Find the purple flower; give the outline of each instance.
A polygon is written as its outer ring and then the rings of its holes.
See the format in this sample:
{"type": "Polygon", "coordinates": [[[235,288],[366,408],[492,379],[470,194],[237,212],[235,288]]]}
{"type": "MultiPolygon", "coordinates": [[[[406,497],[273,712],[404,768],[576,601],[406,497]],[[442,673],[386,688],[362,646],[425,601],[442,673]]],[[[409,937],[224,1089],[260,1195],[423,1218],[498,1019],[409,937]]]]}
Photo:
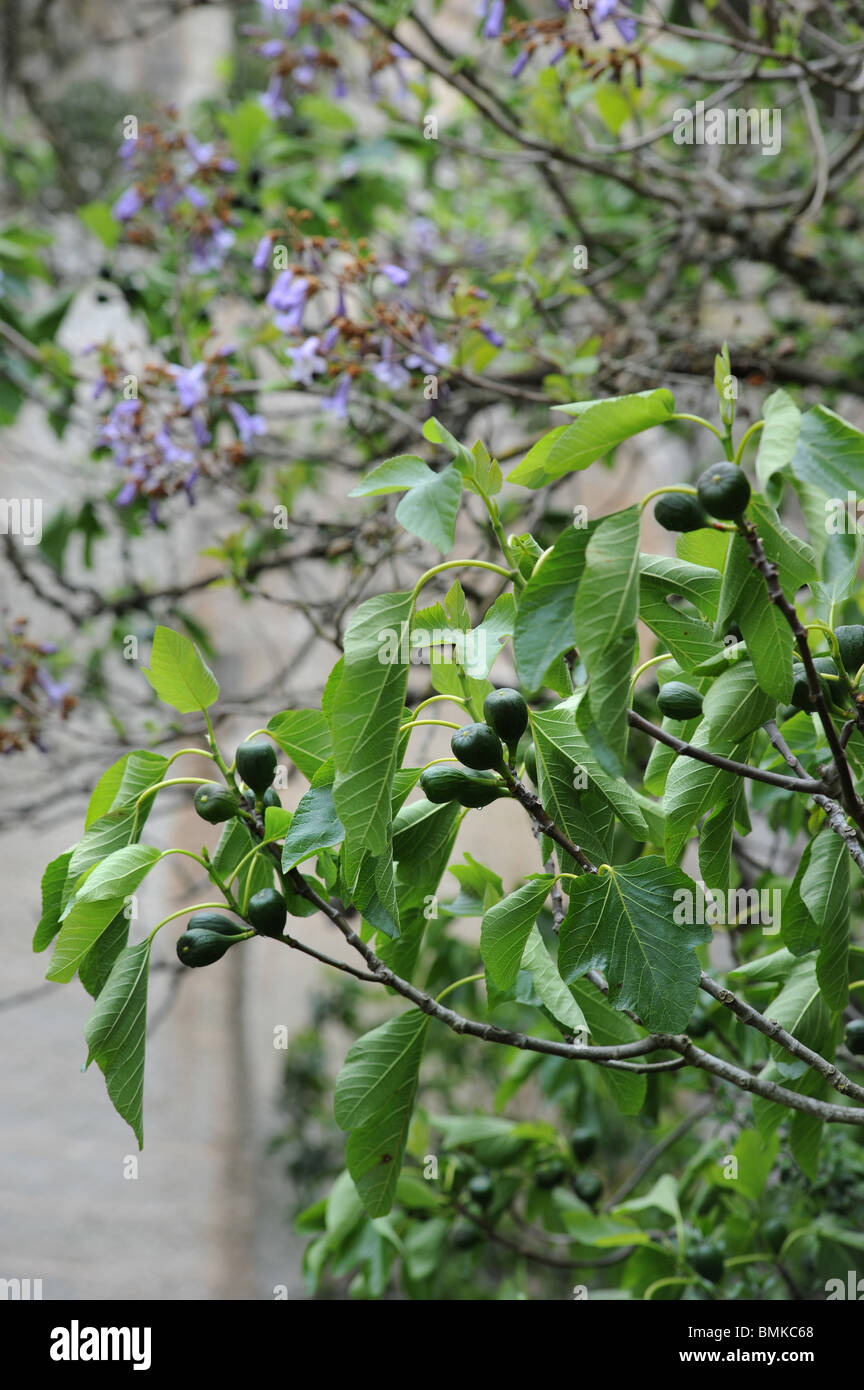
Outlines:
{"type": "Polygon", "coordinates": [[[261,270],[265,269],[270,258],[271,250],[273,243],[273,239],[270,234],[265,234],[260,240],[256,248],[252,261],[253,268],[257,270],[261,270]]]}
{"type": "Polygon", "coordinates": [[[325,355],[330,352],[337,342],[340,335],[340,329],[336,324],[332,324],[327,330],[322,338],[320,347],[321,351],[325,355]]]}
{"type": "Polygon", "coordinates": [[[379,268],[380,272],[384,274],[395,286],[401,287],[407,284],[410,279],[410,272],[395,264],[391,263],[384,263],[379,268]]]}
{"type": "Polygon", "coordinates": [[[183,196],[182,190],[175,185],[161,185],[152,202],[153,209],[162,214],[167,214],[183,196]]]}
{"type": "Polygon", "coordinates": [[[207,388],[204,378],[206,367],[205,362],[199,362],[189,369],[172,365],[169,369],[174,377],[178,396],[183,409],[189,411],[196,406],[204,403],[207,398],[207,388]]]}
{"type": "Polygon", "coordinates": [[[480,332],[493,347],[500,348],[504,346],[504,339],[498,332],[486,323],[480,322],[477,326],[480,332]]]}
{"type": "Polygon", "coordinates": [[[430,367],[446,367],[450,360],[451,354],[449,347],[444,343],[436,343],[431,334],[421,334],[422,350],[408,354],[406,358],[406,367],[417,368],[422,371],[428,371],[430,367]]]}
{"type": "Polygon", "coordinates": [[[350,377],[346,374],[340,377],[335,390],[331,395],[322,398],[320,404],[322,409],[331,413],[338,419],[348,419],[348,399],[350,391],[350,377]]]}
{"type": "Polygon", "coordinates": [[[288,355],[292,358],[291,379],[304,385],[309,385],[315,376],[326,369],[327,365],[326,359],[318,354],[319,340],[318,336],[310,336],[299,346],[288,350],[288,355]]]}
{"type": "Polygon", "coordinates": [[[438,241],[438,228],[434,221],[424,216],[416,216],[411,221],[409,229],[412,242],[420,252],[430,253],[437,249],[438,241]]]}
{"type": "Polygon", "coordinates": [[[162,461],[168,465],[181,464],[186,465],[194,462],[194,457],[191,452],[178,448],[171,437],[166,425],[162,423],[154,438],[154,443],[161,453],[162,461]]]}
{"type": "Polygon", "coordinates": [[[40,667],[37,672],[37,680],[42,689],[53,704],[60,705],[69,691],[69,686],[63,682],[55,682],[45,669],[40,667]]]}
{"type": "Polygon", "coordinates": [[[185,197],[195,208],[202,209],[207,206],[207,199],[203,192],[194,185],[190,184],[186,184],[180,187],[179,193],[181,197],[185,197]]]}
{"type": "Polygon", "coordinates": [[[123,192],[118,198],[112,208],[112,214],[116,221],[123,222],[130,220],[141,210],[143,203],[136,187],[132,186],[123,192]]]}
{"type": "Polygon", "coordinates": [[[526,47],[518,56],[512,65],[510,71],[510,76],[514,78],[519,76],[529,61],[531,55],[529,50],[526,47]]]}
{"type": "Polygon", "coordinates": [[[133,399],[120,401],[113,407],[100,432],[99,444],[111,444],[117,463],[123,463],[128,455],[128,444],[137,438],[139,422],[138,418],[139,402],[133,399]]]}
{"type": "Polygon", "coordinates": [[[194,434],[199,448],[204,448],[210,441],[212,436],[203,419],[200,418],[196,411],[190,417],[194,434]]]}
{"type": "Polygon", "coordinates": [[[302,4],[302,0],[284,0],[284,3],[275,3],[275,0],[257,0],[268,19],[278,19],[287,37],[294,35],[299,27],[302,4]]]}
{"type": "Polygon", "coordinates": [[[274,121],[284,117],[289,117],[293,111],[293,107],[283,96],[282,92],[283,84],[282,79],[278,74],[274,74],[269,81],[266,92],[259,95],[259,103],[266,110],[274,121]]]}
{"type": "Polygon", "coordinates": [[[402,386],[410,382],[410,373],[400,364],[393,359],[393,347],[391,341],[387,338],[381,352],[381,360],[373,367],[372,372],[375,379],[392,390],[397,390],[402,386]]]}
{"type": "Polygon", "coordinates": [[[272,59],[280,56],[285,50],[285,45],[281,39],[271,39],[261,44],[258,49],[259,55],[266,59],[272,59]]]}
{"type": "Polygon", "coordinates": [[[446,345],[437,342],[429,328],[424,326],[419,335],[419,345],[415,352],[408,355],[404,360],[405,366],[412,369],[421,369],[427,372],[430,366],[446,366],[449,362],[451,355],[451,349],[446,345]]]}
{"type": "Polygon", "coordinates": [[[127,480],[115,497],[115,504],[119,507],[126,507],[132,503],[137,495],[137,486],[133,481],[127,480]]]}
{"type": "Polygon", "coordinates": [[[184,142],[186,147],[198,167],[210,163],[213,157],[214,149],[212,143],[203,144],[198,141],[195,136],[190,133],[186,135],[184,142]]]}
{"type": "Polygon", "coordinates": [[[367,27],[369,22],[366,17],[353,10],[349,3],[347,7],[347,15],[351,28],[357,32],[361,31],[367,27]]]}
{"type": "Polygon", "coordinates": [[[250,414],[240,403],[230,402],[227,408],[237,430],[239,438],[244,445],[250,443],[253,437],[266,434],[266,422],[260,414],[250,414]]]}
{"type": "Polygon", "coordinates": [[[601,38],[596,25],[613,16],[614,22],[624,42],[631,42],[635,39],[637,31],[636,21],[631,17],[614,17],[619,8],[619,0],[595,0],[593,11],[588,17],[595,38],[601,38]]]}
{"type": "Polygon", "coordinates": [[[194,238],[190,244],[190,256],[189,267],[193,274],[200,274],[220,269],[223,264],[228,251],[235,241],[235,233],[220,223],[215,223],[209,232],[194,238]]]}
{"type": "Polygon", "coordinates": [[[274,322],[277,328],[285,333],[300,330],[308,291],[308,284],[305,278],[286,270],[279,274],[266,298],[267,305],[276,311],[274,322]]]}
{"type": "Polygon", "coordinates": [[[491,39],[499,37],[502,31],[505,9],[504,0],[486,0],[482,13],[486,16],[482,31],[483,38],[491,39]]]}

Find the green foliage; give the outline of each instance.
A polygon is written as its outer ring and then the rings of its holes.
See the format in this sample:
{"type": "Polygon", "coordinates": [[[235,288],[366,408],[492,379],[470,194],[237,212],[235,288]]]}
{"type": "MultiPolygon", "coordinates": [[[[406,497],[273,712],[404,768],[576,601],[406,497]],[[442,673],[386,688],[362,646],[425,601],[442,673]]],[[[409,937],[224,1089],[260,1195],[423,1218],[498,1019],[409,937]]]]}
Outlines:
{"type": "Polygon", "coordinates": [[[144,673],[160,700],[182,713],[189,713],[204,709],[213,704],[219,695],[219,686],[194,644],[184,636],[164,627],[158,627],[154,636],[150,669],[144,668],[144,673]]]}
{"type": "MultiPolygon", "coordinates": [[[[198,141],[158,113],[123,175],[127,207],[182,170],[180,196],[121,219],[112,185],[119,94],[102,82],[50,93],[39,116],[52,140],[0,136],[3,184],[12,208],[0,232],[0,426],[37,401],[57,435],[95,399],[89,490],[48,517],[37,550],[52,604],[98,646],[78,687],[125,738],[125,712],[111,709],[110,639],[153,641],[143,694],[164,705],[152,742],[187,722],[213,781],[170,773],[171,759],[145,748],[124,753],[95,783],[80,838],[45,868],[33,951],[52,949],[47,979],[80,982],[93,1002],[84,1034],[116,1110],[141,1142],[150,945],[177,919],[175,954],[187,965],[213,964],[235,947],[268,953],[287,970],[309,916],[323,913],[345,953],[285,1064],[286,1161],[300,1196],[309,1291],[363,1298],[560,1298],[582,1281],[601,1297],[692,1300],[820,1297],[839,1262],[860,1249],[862,950],[864,627],[857,586],[864,541],[846,509],[862,490],[864,433],[832,407],[860,384],[861,252],[854,224],[842,54],[861,43],[860,24],[827,5],[815,31],[800,7],[748,7],[759,50],[776,56],[744,74],[749,107],[783,106],[784,143],[770,162],[743,146],[702,163],[667,139],[646,164],[644,148],[679,105],[682,72],[719,86],[741,55],[719,11],[683,4],[610,54],[574,6],[555,6],[548,33],[580,31],[545,63],[528,11],[507,19],[503,58],[488,11],[452,60],[433,36],[434,69],[383,43],[378,23],[401,30],[409,5],[393,0],[364,31],[304,5],[298,44],[313,38],[312,90],[271,68],[292,110],[250,90],[270,59],[237,41],[230,96],[195,112],[198,141]],[[285,600],[342,651],[314,708],[277,709],[226,758],[209,715],[221,693],[208,663],[229,657],[184,600],[217,580],[245,601],[268,569],[302,580],[285,600]],[[15,208],[29,198],[41,214],[66,202],[91,238],[109,291],[147,342],[134,396],[142,416],[104,469],[128,368],[112,342],[96,345],[97,382],[60,344],[75,290],[47,233],[26,226],[15,208]],[[195,486],[210,489],[226,522],[206,543],[207,572],[178,587],[124,579],[116,593],[95,588],[111,544],[134,562],[195,486]],[[666,440],[693,427],[715,459],[694,484],[668,467],[640,504],[596,506],[595,478],[632,439],[659,462],[666,440]],[[733,347],[705,353],[694,330],[717,288],[741,304],[741,265],[765,274],[756,295],[773,317],[751,351],[743,314],[733,347]],[[189,854],[209,886],[203,900],[139,929],[135,895],[167,853],[189,854]],[[315,309],[296,334],[268,315],[277,244],[315,309]],[[195,807],[195,842],[163,851],[144,840],[157,795],[195,807]],[[326,94],[332,74],[365,77],[368,56],[376,87],[374,120],[326,94]],[[710,393],[715,419],[678,414],[663,367],[710,393]],[[446,148],[422,130],[433,74],[450,89],[446,148]],[[321,625],[306,559],[337,577],[332,632],[321,625]],[[449,725],[455,757],[419,767],[428,722],[449,725]],[[204,198],[226,242],[214,264],[199,256],[204,198]],[[646,554],[642,514],[650,502],[675,554],[646,554]],[[225,358],[215,331],[227,303],[247,306],[225,358]],[[203,372],[206,400],[185,407],[175,372],[203,372]],[[833,177],[802,194],[801,171],[829,161],[833,177]],[[273,785],[279,748],[290,763],[286,807],[273,785]],[[520,817],[529,870],[505,856],[520,817]],[[298,395],[303,410],[266,410],[271,395],[298,395]],[[332,1033],[346,1058],[338,1079],[329,1075],[332,1033]],[[490,452],[493,437],[524,442],[500,460],[490,452]],[[657,383],[633,392],[645,362],[656,362],[657,383]],[[558,176],[578,166],[578,208],[558,176]],[[166,163],[142,173],[133,162],[148,148],[166,163]],[[810,695],[810,656],[823,700],[810,695]]],[[[39,688],[51,688],[68,657],[26,646],[25,683],[3,648],[0,731],[24,721],[4,751],[40,741],[39,688]]],[[[245,697],[243,672],[225,665],[232,697],[245,697]]]]}
{"type": "MultiPolygon", "coordinates": [[[[449,550],[464,492],[483,505],[503,563],[457,558],[422,574],[412,590],[374,594],[353,611],[319,709],[281,710],[226,763],[208,714],[219,687],[191,637],[157,626],[147,680],[176,713],[205,717],[206,754],[220,782],[168,776],[169,760],[140,749],[104,772],[91,795],[82,839],[46,867],[35,951],[54,943],[48,979],[79,978],[95,1002],[85,1033],[115,1106],[141,1142],[148,961],[153,937],[176,917],[188,917],[175,951],[186,966],[208,966],[258,934],[264,950],[301,947],[302,918],[322,910],[350,950],[349,975],[385,1007],[370,1026],[353,997],[337,1015],[352,1040],[332,1094],[336,1122],[346,1135],[345,1158],[325,1150],[332,1187],[298,1218],[310,1240],[304,1271],[313,1291],[353,1271],[359,1297],[378,1297],[396,1282],[413,1297],[446,1296],[460,1272],[482,1292],[515,1242],[521,1289],[539,1286],[527,1271],[537,1239],[568,1249],[568,1277],[601,1252],[624,1249],[615,1295],[642,1298],[783,1296],[775,1255],[798,1249],[806,1282],[839,1226],[816,1216],[797,1177],[780,1204],[771,1183],[788,1159],[814,1183],[840,1148],[860,1167],[860,1143],[825,1136],[859,1123],[861,1095],[853,1080],[830,1087],[841,1032],[851,1057],[861,1055],[857,1021],[864,953],[849,937],[862,899],[857,833],[863,814],[830,759],[857,785],[864,749],[851,726],[840,743],[828,708],[790,717],[787,698],[801,694],[792,656],[812,657],[829,707],[855,718],[861,625],[837,624],[836,552],[798,538],[779,516],[783,486],[832,486],[851,439],[844,423],[823,415],[797,423],[779,393],[770,400],[758,473],[772,500],[754,492],[734,464],[713,465],[699,498],[735,526],[684,531],[674,558],[642,552],[640,505],[565,527],[544,550],[526,534],[506,541],[496,500],[501,474],[482,444],[467,450],[436,420],[425,430],[454,460],[438,473],[413,455],[386,460],[354,490],[359,498],[404,493],[396,516],[413,534],[449,550]],[[165,853],[141,840],[155,795],[179,785],[220,838],[198,857],[216,898],[172,914],[130,946],[128,901],[165,853]],[[515,883],[493,861],[452,857],[464,818],[502,801],[523,818],[527,844],[537,841],[538,871],[515,883]],[[615,1197],[624,1170],[591,1170],[600,1137],[604,1164],[617,1146],[631,1168],[645,1154],[636,1119],[686,1145],[687,1165],[615,1197]],[[798,869],[787,886],[766,863],[747,886],[734,847],[759,814],[798,847],[798,869]],[[478,569],[507,587],[484,605],[458,580],[421,610],[419,593],[451,568],[478,569]],[[408,757],[414,731],[431,721],[451,728],[454,758],[415,767],[408,757]],[[656,639],[661,729],[638,684],[640,623],[656,639]],[[699,1120],[706,1087],[734,1131],[735,1186],[716,1174],[730,1141],[699,1120]],[[451,1103],[486,1046],[478,1111],[438,1114],[432,1098],[451,1103]],[[307,784],[287,811],[273,787],[278,746],[307,784]],[[415,708],[409,668],[423,643],[434,695],[415,708]],[[734,967],[718,972],[707,949],[717,931],[734,933],[734,967]],[[521,691],[488,679],[510,643],[521,691]],[[424,717],[429,704],[448,700],[460,721],[424,717]],[[694,848],[704,883],[679,867],[694,848]],[[840,441],[840,464],[825,462],[825,440],[840,441]],[[533,1120],[516,1118],[523,1090],[533,1120]],[[783,914],[763,904],[779,891],[783,914]],[[448,901],[448,868],[459,889],[448,901]]],[[[532,489],[585,466],[629,435],[671,418],[670,393],[654,391],[566,408],[576,421],[534,448],[512,476],[532,489]]],[[[325,1104],[324,1060],[306,1055],[315,1107],[325,1104]]]]}

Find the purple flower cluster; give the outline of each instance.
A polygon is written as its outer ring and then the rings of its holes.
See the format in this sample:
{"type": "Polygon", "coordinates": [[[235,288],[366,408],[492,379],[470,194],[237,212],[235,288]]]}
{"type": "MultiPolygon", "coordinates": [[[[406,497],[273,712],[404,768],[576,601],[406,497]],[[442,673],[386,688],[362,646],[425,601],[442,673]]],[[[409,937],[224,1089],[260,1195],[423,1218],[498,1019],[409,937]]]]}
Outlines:
{"type": "MultiPolygon", "coordinates": [[[[114,500],[122,508],[141,498],[148,500],[151,517],[156,520],[158,501],[182,491],[192,504],[195,486],[200,476],[217,476],[247,461],[256,438],[267,433],[264,417],[249,411],[234,398],[238,385],[237,373],[226,362],[234,349],[225,349],[189,367],[172,364],[147,369],[141,398],[115,400],[103,421],[96,446],[109,449],[123,479],[114,500]],[[233,443],[216,439],[221,420],[233,424],[233,443]]],[[[118,363],[103,361],[103,374],[93,395],[101,396],[123,375],[118,363]]]]}
{"type": "Polygon", "coordinates": [[[615,25],[623,41],[629,43],[635,40],[637,32],[637,24],[635,19],[625,13],[627,7],[618,0],[594,0],[593,8],[589,12],[588,16],[595,38],[600,39],[600,34],[597,26],[609,18],[613,19],[615,25]]]}
{"type": "MultiPolygon", "coordinates": [[[[344,259],[346,243],[336,238],[314,237],[295,245],[298,263],[277,273],[264,301],[272,313],[273,326],[293,340],[284,346],[290,381],[304,388],[318,387],[326,379],[333,389],[320,397],[322,409],[340,419],[347,418],[352,378],[364,374],[389,390],[396,391],[410,383],[413,368],[429,372],[449,361],[450,349],[437,341],[427,323],[413,327],[410,307],[397,297],[386,305],[377,300],[378,317],[359,323],[351,316],[346,302],[351,286],[363,281],[373,294],[377,276],[401,291],[412,281],[412,270],[394,261],[379,261],[368,252],[347,263],[344,259]],[[383,317],[401,310],[406,316],[405,334],[412,339],[413,351],[396,344],[383,317]],[[322,291],[331,253],[340,261],[334,273],[334,295],[326,309],[327,297],[322,291]],[[306,326],[307,316],[315,321],[315,327],[306,326]]],[[[251,261],[255,270],[264,270],[272,254],[275,234],[267,233],[258,241],[251,261]]],[[[351,310],[356,313],[364,297],[360,295],[351,310]]]]}
{"type": "Polygon", "coordinates": [[[152,222],[171,226],[180,233],[188,253],[188,269],[198,275],[220,270],[235,240],[231,209],[232,195],[223,177],[236,171],[236,163],[218,152],[212,143],[201,144],[192,134],[173,131],[165,133],[149,123],[143,127],[138,137],[124,141],[120,154],[134,182],[119,195],[112,208],[113,218],[129,229],[130,238],[140,241],[154,240],[152,222]],[[156,217],[141,225],[138,220],[148,211],[156,217]]]}
{"type": "MultiPolygon", "coordinates": [[[[280,265],[264,298],[275,328],[287,338],[283,349],[288,381],[317,395],[322,409],[341,419],[347,418],[352,385],[359,377],[392,393],[410,386],[413,371],[433,376],[450,365],[455,348],[437,338],[428,307],[442,292],[441,268],[435,256],[439,240],[436,224],[420,216],[411,221],[411,251],[406,261],[380,258],[364,247],[354,252],[345,236],[303,235],[304,213],[294,214],[290,231],[264,233],[253,247],[252,266],[263,273],[272,258],[280,265]],[[425,307],[419,310],[412,301],[421,300],[425,307]],[[292,263],[286,266],[289,243],[292,263]]],[[[457,324],[451,335],[478,333],[497,350],[505,346],[502,333],[482,316],[480,304],[490,297],[483,289],[465,287],[456,276],[447,281],[440,313],[457,324]]],[[[474,255],[485,253],[485,245],[473,248],[474,255]]]]}
{"type": "MultiPolygon", "coordinates": [[[[518,43],[521,48],[510,68],[510,75],[515,78],[521,74],[536,53],[543,50],[547,67],[557,65],[573,47],[584,61],[585,56],[579,34],[571,34],[568,18],[535,20],[514,18],[507,23],[505,0],[479,0],[477,12],[481,21],[481,34],[488,39],[501,39],[505,44],[518,43]]],[[[595,41],[603,41],[600,25],[611,20],[624,43],[633,43],[639,27],[623,0],[588,0],[577,7],[571,7],[570,0],[555,0],[556,7],[564,16],[581,15],[595,41]]],[[[615,45],[607,45],[611,53],[615,45]]]]}
{"type": "Polygon", "coordinates": [[[288,333],[300,331],[308,294],[308,279],[285,269],[279,274],[266,298],[266,304],[275,311],[273,323],[281,332],[288,333]]]}
{"type": "MultiPolygon", "coordinates": [[[[262,19],[268,27],[245,26],[243,32],[254,41],[256,54],[271,65],[267,87],[259,97],[260,103],[275,120],[293,115],[293,97],[324,86],[333,99],[342,100],[348,92],[340,45],[333,41],[340,30],[349,38],[368,37],[370,41],[367,86],[371,97],[398,103],[408,98],[410,91],[408,76],[403,65],[413,57],[400,43],[381,37],[372,25],[349,4],[303,4],[296,0],[258,0],[262,19]]],[[[504,0],[493,0],[503,9],[504,0]]]]}
{"type": "Polygon", "coordinates": [[[77,702],[67,682],[58,679],[52,671],[50,659],[60,651],[55,644],[36,641],[27,637],[27,619],[21,618],[13,621],[0,635],[0,755],[23,751],[29,744],[47,752],[43,738],[42,724],[45,718],[51,714],[65,720],[77,702]]]}

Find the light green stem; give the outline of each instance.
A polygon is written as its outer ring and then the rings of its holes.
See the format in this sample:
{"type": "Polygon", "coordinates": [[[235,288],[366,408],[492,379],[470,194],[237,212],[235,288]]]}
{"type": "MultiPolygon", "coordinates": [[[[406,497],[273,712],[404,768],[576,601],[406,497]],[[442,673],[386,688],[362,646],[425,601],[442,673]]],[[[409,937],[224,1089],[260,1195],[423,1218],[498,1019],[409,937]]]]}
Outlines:
{"type": "MultiPolygon", "coordinates": [[[[827,637],[833,656],[839,670],[845,672],[845,667],[840,653],[839,644],[835,634],[829,626],[815,619],[806,625],[805,629],[807,632],[814,631],[819,631],[827,637]]],[[[825,679],[829,681],[839,679],[826,673],[825,679]]],[[[847,681],[850,673],[846,673],[847,681]]]]}
{"type": "Polygon", "coordinates": [[[256,855],[266,846],[277,842],[279,837],[275,836],[261,841],[256,844],[253,849],[247,852],[235,867],[232,873],[232,880],[238,877],[240,872],[247,862],[253,860],[256,855]]]}
{"type": "Polygon", "coordinates": [[[177,758],[186,755],[194,755],[203,757],[213,759],[213,754],[207,750],[199,748],[185,748],[176,751],[168,760],[166,764],[166,771],[177,758]]]}
{"type": "Polygon", "coordinates": [[[148,938],[148,943],[152,941],[158,931],[169,922],[179,917],[192,914],[199,911],[209,909],[225,910],[225,904],[217,902],[206,902],[187,906],[170,914],[154,927],[148,938]]]}
{"type": "Polygon", "coordinates": [[[212,875],[212,866],[200,856],[189,850],[178,848],[163,850],[160,856],[160,861],[165,858],[171,855],[178,854],[192,859],[203,867],[207,871],[208,875],[212,875]]]}
{"type": "Polygon", "coordinates": [[[422,711],[434,703],[443,701],[457,704],[467,709],[468,701],[461,696],[436,694],[419,704],[413,712],[415,718],[422,711]]]}
{"type": "Polygon", "coordinates": [[[697,490],[694,486],[680,484],[661,487],[652,490],[642,498],[639,504],[640,510],[644,510],[647,504],[656,497],[669,494],[682,494],[690,496],[698,496],[697,490]]]}
{"type": "Polygon", "coordinates": [[[631,703],[636,682],[641,674],[648,669],[669,660],[673,659],[672,654],[667,652],[653,657],[640,665],[634,672],[631,678],[628,702],[631,703]]]}
{"type": "Polygon", "coordinates": [[[467,559],[446,561],[433,567],[420,576],[411,593],[412,606],[415,604],[421,590],[430,579],[441,573],[454,568],[476,568],[490,571],[510,580],[514,580],[516,572],[511,569],[507,569],[491,562],[467,559]]]}
{"type": "Polygon", "coordinates": [[[226,782],[231,786],[235,786],[233,776],[223,759],[218,747],[212,723],[207,709],[202,710],[206,723],[208,731],[208,738],[213,756],[216,763],[226,782]]]}
{"type": "Polygon", "coordinates": [[[760,420],[752,424],[744,434],[735,453],[734,460],[736,464],[740,465],[743,454],[746,444],[751,437],[762,430],[765,424],[764,420],[760,420]]]}
{"type": "Polygon", "coordinates": [[[451,984],[442,991],[436,998],[436,1002],[440,1002],[449,994],[461,986],[465,984],[478,981],[485,978],[485,972],[480,972],[463,978],[451,984]]]}
{"type": "Polygon", "coordinates": [[[454,730],[458,730],[461,726],[450,721],[431,719],[416,719],[408,722],[400,727],[400,733],[420,727],[435,726],[444,727],[454,730]]]}
{"type": "Polygon", "coordinates": [[[507,562],[515,570],[514,582],[518,588],[523,588],[526,582],[514,561],[512,550],[506,537],[500,517],[500,511],[496,501],[485,492],[475,481],[480,496],[486,508],[492,528],[498,542],[502,554],[507,562]]]}
{"type": "Polygon", "coordinates": [[[656,1281],[648,1287],[643,1295],[643,1300],[652,1300],[655,1292],[667,1286],[680,1285],[688,1285],[693,1281],[689,1278],[677,1276],[678,1277],[667,1277],[656,1281]]]}
{"type": "Polygon", "coordinates": [[[150,795],[154,794],[163,788],[176,785],[208,785],[208,779],[200,778],[183,777],[185,778],[167,779],[159,782],[148,788],[140,794],[135,803],[136,809],[150,795]]]}
{"type": "Polygon", "coordinates": [[[675,413],[666,418],[670,421],[676,420],[689,421],[698,424],[709,430],[722,442],[723,440],[723,435],[712,423],[697,415],[685,413],[675,413]]]}

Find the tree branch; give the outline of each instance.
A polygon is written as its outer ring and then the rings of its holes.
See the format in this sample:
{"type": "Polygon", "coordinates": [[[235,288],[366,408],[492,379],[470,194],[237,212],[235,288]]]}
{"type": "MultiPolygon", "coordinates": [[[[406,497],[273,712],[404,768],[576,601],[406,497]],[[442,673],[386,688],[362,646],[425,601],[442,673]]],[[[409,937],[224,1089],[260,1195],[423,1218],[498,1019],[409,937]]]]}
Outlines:
{"type": "Polygon", "coordinates": [[[573,1060],[582,1060],[604,1065],[659,1051],[674,1051],[689,1064],[716,1076],[740,1089],[825,1121],[864,1127],[864,1109],[836,1105],[799,1094],[780,1085],[749,1073],[695,1046],[687,1035],[656,1034],[628,1043],[609,1046],[590,1046],[536,1037],[488,1023],[481,1023],[458,1014],[397,975],[378,958],[370,945],[363,941],[336,907],[321,897],[295,868],[288,875],[295,890],[317,906],[337,927],[345,939],[363,958],[376,979],[458,1034],[474,1036],[483,1041],[573,1060]]]}
{"type": "MultiPolygon", "coordinates": [[[[813,793],[813,799],[825,812],[828,826],[844,840],[848,852],[863,874],[864,872],[864,851],[853,828],[848,823],[842,808],[835,800],[820,793],[813,793]]],[[[771,742],[790,767],[794,768],[802,778],[807,776],[806,770],[787,744],[774,721],[770,719],[764,726],[771,742]]],[[[841,745],[845,747],[844,734],[847,728],[856,727],[853,720],[841,732],[840,739],[841,745]]]]}
{"type": "Polygon", "coordinates": [[[728,771],[740,776],[788,790],[811,794],[824,793],[827,789],[823,782],[800,776],[793,777],[774,773],[733,760],[685,742],[645,719],[633,710],[628,710],[628,723],[680,754],[728,771]]]}
{"type": "MultiPolygon", "coordinates": [[[[769,601],[777,607],[789,625],[806,671],[811,702],[814,706],[824,730],[840,780],[843,805],[859,827],[864,826],[864,809],[855,791],[845,751],[841,745],[823,693],[819,677],[810,651],[807,633],[793,604],[786,598],[779,581],[777,564],[769,561],[760,538],[753,523],[743,519],[739,525],[739,531],[746,541],[749,549],[751,562],[763,577],[768,593],[769,601]]],[[[821,786],[817,790],[825,792],[828,788],[821,786]]]]}
{"type": "Polygon", "coordinates": [[[703,972],[700,979],[700,987],[728,1009],[742,1022],[758,1031],[792,1055],[805,1063],[827,1081],[837,1092],[864,1102],[864,1087],[853,1082],[829,1061],[800,1042],[776,1021],[768,1019],[751,1006],[717,983],[703,972]]]}

